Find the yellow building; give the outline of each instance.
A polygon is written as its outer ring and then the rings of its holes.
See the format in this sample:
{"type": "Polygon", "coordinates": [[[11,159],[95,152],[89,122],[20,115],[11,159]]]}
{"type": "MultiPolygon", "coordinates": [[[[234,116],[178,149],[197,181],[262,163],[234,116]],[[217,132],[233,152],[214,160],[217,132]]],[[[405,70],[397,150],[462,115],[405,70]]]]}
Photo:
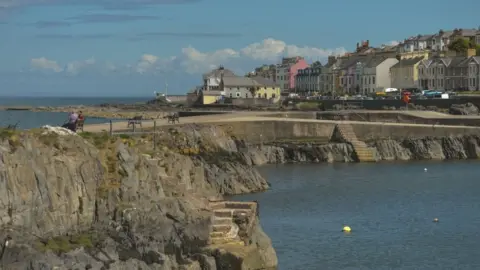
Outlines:
{"type": "Polygon", "coordinates": [[[425,59],[429,58],[432,54],[433,53],[429,50],[419,50],[421,51],[404,52],[400,53],[396,56],[393,57],[401,56],[400,57],[400,59],[411,59],[421,57],[425,59]]]}
{"type": "Polygon", "coordinates": [[[255,98],[275,99],[280,97],[281,90],[279,86],[273,81],[269,79],[261,77],[252,77],[252,79],[255,83],[256,89],[255,94],[255,98]]]}
{"type": "Polygon", "coordinates": [[[202,103],[205,105],[217,103],[221,98],[222,96],[220,91],[211,90],[209,91],[202,91],[202,103]]]}
{"type": "Polygon", "coordinates": [[[390,68],[391,84],[392,87],[401,89],[410,88],[419,88],[418,67],[419,63],[425,58],[423,57],[415,57],[411,58],[403,59],[396,64],[390,68]]]}

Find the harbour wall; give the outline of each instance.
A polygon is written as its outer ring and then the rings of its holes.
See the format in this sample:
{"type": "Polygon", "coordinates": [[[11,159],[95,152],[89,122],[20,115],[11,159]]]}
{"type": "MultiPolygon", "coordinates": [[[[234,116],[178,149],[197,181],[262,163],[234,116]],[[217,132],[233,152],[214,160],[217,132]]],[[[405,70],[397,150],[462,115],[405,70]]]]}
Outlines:
{"type": "MultiPolygon", "coordinates": [[[[306,102],[321,103],[323,108],[326,110],[335,110],[334,105],[342,105],[347,103],[351,103],[361,107],[368,110],[381,110],[387,107],[393,107],[397,108],[405,107],[405,103],[401,100],[351,100],[347,101],[341,100],[325,100],[313,101],[297,100],[293,99],[292,102],[306,102]]],[[[458,97],[460,98],[444,99],[420,99],[412,100],[412,104],[419,105],[426,107],[430,106],[440,108],[447,109],[454,104],[460,104],[471,103],[480,108],[480,98],[472,97],[458,97]]]]}
{"type": "Polygon", "coordinates": [[[325,122],[292,121],[273,120],[269,121],[254,121],[215,123],[215,125],[221,126],[228,134],[252,143],[260,143],[298,141],[315,141],[321,143],[329,142],[337,123],[350,123],[359,140],[369,141],[373,140],[394,139],[419,138],[432,137],[444,137],[466,135],[480,135],[480,128],[475,127],[453,126],[424,125],[389,123],[379,123],[341,122],[323,121],[325,122]]]}

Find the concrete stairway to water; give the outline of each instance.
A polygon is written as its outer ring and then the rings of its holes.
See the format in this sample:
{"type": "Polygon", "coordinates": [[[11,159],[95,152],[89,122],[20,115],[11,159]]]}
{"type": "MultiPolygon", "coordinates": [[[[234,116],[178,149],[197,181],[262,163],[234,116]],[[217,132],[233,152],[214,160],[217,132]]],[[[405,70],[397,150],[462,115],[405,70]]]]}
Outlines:
{"type": "Polygon", "coordinates": [[[239,227],[234,223],[234,215],[256,215],[256,209],[257,207],[255,202],[226,201],[212,201],[208,204],[213,213],[212,216],[212,227],[210,233],[210,245],[232,244],[245,245],[245,243],[239,238],[239,227]]]}
{"type": "Polygon", "coordinates": [[[337,127],[340,134],[343,139],[348,142],[351,143],[358,158],[358,161],[363,162],[376,162],[375,157],[373,149],[367,146],[365,142],[358,140],[353,128],[350,124],[338,124],[337,127]]]}

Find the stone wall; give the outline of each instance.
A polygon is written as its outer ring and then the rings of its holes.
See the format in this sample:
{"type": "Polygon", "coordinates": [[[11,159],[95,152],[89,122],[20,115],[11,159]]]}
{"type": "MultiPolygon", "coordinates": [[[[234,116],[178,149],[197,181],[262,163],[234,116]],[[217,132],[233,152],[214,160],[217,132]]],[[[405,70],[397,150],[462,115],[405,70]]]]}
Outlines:
{"type": "MultiPolygon", "coordinates": [[[[309,102],[321,102],[326,110],[333,110],[335,104],[344,104],[350,102],[354,102],[358,105],[362,105],[364,109],[373,110],[381,110],[385,106],[398,108],[405,107],[405,103],[401,100],[365,100],[361,101],[353,100],[349,101],[337,100],[323,100],[319,101],[306,101],[309,102]]],[[[462,98],[442,99],[434,99],[412,100],[412,104],[419,105],[426,107],[430,106],[434,106],[440,108],[449,108],[453,104],[464,104],[469,102],[472,103],[478,107],[480,107],[480,98],[470,97],[460,97],[462,98]]],[[[296,101],[299,102],[306,102],[304,101],[296,101]]]]}
{"type": "Polygon", "coordinates": [[[235,106],[243,107],[248,106],[269,106],[273,104],[272,100],[268,99],[258,98],[235,98],[233,99],[232,100],[232,105],[235,106]]]}
{"type": "MultiPolygon", "coordinates": [[[[355,113],[341,112],[317,112],[317,119],[322,120],[343,120],[358,121],[379,122],[402,123],[418,124],[437,125],[451,125],[474,126],[480,126],[480,119],[470,118],[461,116],[452,118],[441,117],[429,118],[418,117],[413,115],[406,114],[402,112],[362,112],[360,111],[355,113]]],[[[295,117],[297,118],[310,119],[309,117],[295,117]]]]}
{"type": "Polygon", "coordinates": [[[427,125],[409,125],[393,123],[360,123],[352,125],[358,139],[367,141],[371,140],[390,139],[420,138],[429,137],[442,137],[466,135],[480,135],[480,128],[472,127],[451,126],[427,125]]]}
{"type": "MultiPolygon", "coordinates": [[[[323,142],[330,140],[332,134],[336,124],[335,122],[311,122],[293,121],[269,120],[267,121],[252,121],[225,123],[219,123],[218,125],[225,129],[227,133],[231,134],[239,139],[243,139],[253,143],[263,143],[285,141],[317,140],[323,142]]],[[[393,139],[433,137],[443,137],[463,135],[480,135],[480,128],[474,127],[449,126],[429,125],[409,125],[394,123],[352,123],[353,128],[359,140],[393,139]]]]}
{"type": "Polygon", "coordinates": [[[220,126],[225,129],[227,133],[231,134],[240,139],[246,140],[250,142],[262,142],[264,143],[278,141],[294,140],[315,139],[323,141],[328,141],[332,135],[335,125],[334,123],[321,123],[303,122],[281,121],[247,121],[243,122],[221,123],[220,126]]]}

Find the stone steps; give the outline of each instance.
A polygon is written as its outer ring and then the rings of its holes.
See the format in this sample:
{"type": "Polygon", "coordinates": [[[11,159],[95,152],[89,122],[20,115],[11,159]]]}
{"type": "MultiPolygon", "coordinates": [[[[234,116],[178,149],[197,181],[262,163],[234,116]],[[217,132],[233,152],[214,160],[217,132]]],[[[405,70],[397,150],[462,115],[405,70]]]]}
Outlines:
{"type": "Polygon", "coordinates": [[[219,238],[217,239],[210,239],[210,245],[234,245],[245,246],[245,243],[241,240],[234,240],[219,238]]]}
{"type": "Polygon", "coordinates": [[[337,126],[340,133],[340,134],[344,140],[350,143],[353,147],[359,161],[362,162],[376,162],[375,157],[373,149],[368,146],[365,142],[358,140],[352,126],[347,124],[339,124],[337,126]]]}
{"type": "Polygon", "coordinates": [[[232,226],[232,224],[213,224],[212,227],[212,232],[216,232],[227,233],[231,230],[232,226]]]}
{"type": "Polygon", "coordinates": [[[234,215],[251,215],[256,209],[256,202],[244,202],[222,201],[217,201],[209,202],[209,206],[212,211],[212,221],[209,243],[212,245],[217,245],[234,244],[245,245],[238,236],[238,228],[233,219],[234,215]]]}

